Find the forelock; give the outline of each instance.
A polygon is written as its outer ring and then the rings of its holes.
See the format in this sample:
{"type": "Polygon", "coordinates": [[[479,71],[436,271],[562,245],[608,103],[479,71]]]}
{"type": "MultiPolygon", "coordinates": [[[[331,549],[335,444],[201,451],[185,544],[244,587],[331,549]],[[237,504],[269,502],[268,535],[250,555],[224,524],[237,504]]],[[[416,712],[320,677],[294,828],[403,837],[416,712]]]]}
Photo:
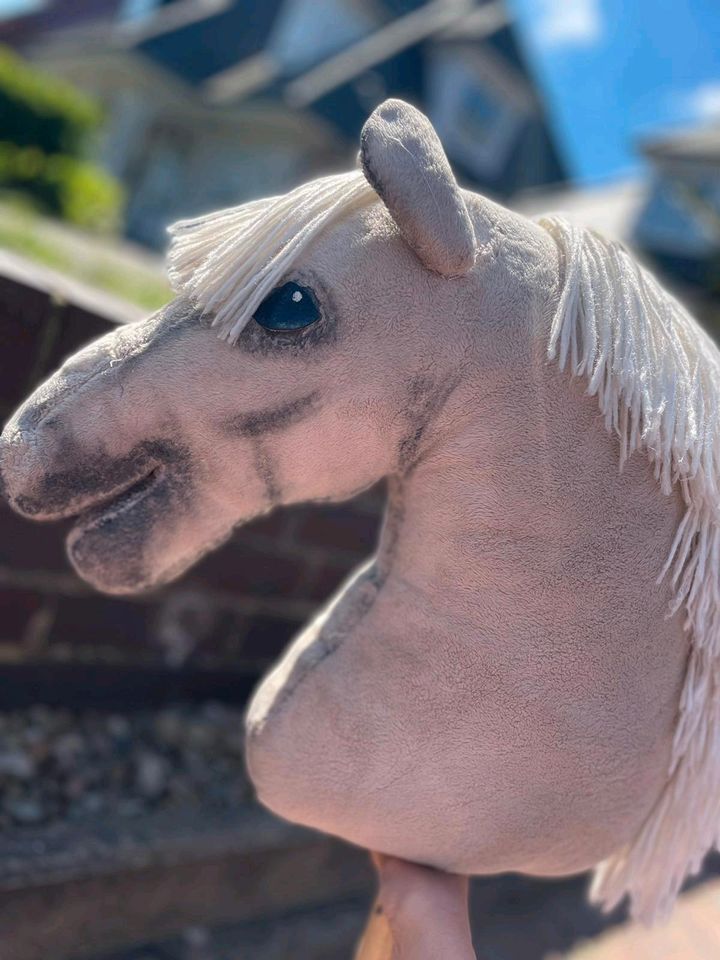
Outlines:
{"type": "Polygon", "coordinates": [[[235,342],[261,302],[283,278],[302,252],[322,230],[333,222],[376,200],[377,196],[360,170],[311,181],[284,195],[259,200],[197,218],[177,222],[169,228],[171,244],[168,256],[168,275],[174,290],[191,298],[204,315],[209,316],[222,339],[235,342]]]}

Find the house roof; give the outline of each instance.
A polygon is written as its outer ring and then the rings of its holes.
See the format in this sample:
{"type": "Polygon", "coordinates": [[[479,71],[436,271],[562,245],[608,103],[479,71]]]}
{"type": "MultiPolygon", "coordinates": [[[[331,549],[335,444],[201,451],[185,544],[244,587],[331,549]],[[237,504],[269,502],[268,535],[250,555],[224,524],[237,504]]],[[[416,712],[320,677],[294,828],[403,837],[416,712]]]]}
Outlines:
{"type": "Polygon", "coordinates": [[[289,102],[294,105],[305,106],[376,65],[423,40],[439,33],[450,27],[456,27],[470,16],[482,13],[486,27],[493,31],[506,22],[507,18],[503,3],[498,0],[477,9],[473,0],[432,0],[424,6],[395,20],[357,43],[322,62],[289,84],[286,89],[289,102]],[[499,22],[498,15],[502,11],[503,19],[499,22]]]}
{"type": "MultiPolygon", "coordinates": [[[[190,83],[201,87],[213,102],[223,102],[242,98],[277,80],[283,73],[282,65],[273,61],[266,47],[284,0],[175,0],[142,19],[116,22],[113,26],[97,22],[56,30],[47,40],[55,49],[82,49],[105,46],[135,50],[190,83]]],[[[432,36],[443,34],[449,39],[480,40],[509,23],[504,0],[448,0],[381,0],[381,5],[393,11],[395,17],[368,36],[320,62],[289,82],[284,91],[292,104],[304,105],[349,82],[364,72],[432,36]]],[[[104,0],[116,4],[121,0],[104,0]]]]}
{"type": "MultiPolygon", "coordinates": [[[[282,93],[291,106],[304,107],[358,77],[370,69],[407,50],[423,40],[452,28],[461,32],[463,23],[471,24],[477,38],[480,25],[484,23],[485,35],[508,22],[507,12],[501,0],[492,0],[478,9],[475,0],[431,0],[423,5],[409,4],[412,8],[360,40],[332,55],[287,82],[282,93]]],[[[265,52],[208,78],[204,85],[204,91],[213,102],[225,102],[241,98],[280,78],[283,72],[281,66],[265,52]]]]}
{"type": "Polygon", "coordinates": [[[525,192],[514,199],[511,206],[520,213],[533,219],[550,214],[557,214],[566,218],[575,225],[591,228],[610,238],[626,243],[631,239],[636,218],[647,197],[648,187],[644,180],[630,179],[601,184],[581,189],[567,189],[557,190],[539,189],[525,192]]]}
{"type": "Polygon", "coordinates": [[[198,104],[232,109],[251,100],[280,103],[291,110],[306,110],[350,143],[355,141],[368,113],[389,94],[423,105],[427,98],[428,71],[433,67],[426,54],[428,42],[454,47],[471,44],[486,59],[496,53],[521,86],[532,94],[533,109],[528,113],[516,147],[500,175],[483,182],[477,169],[464,170],[457,157],[452,158],[461,177],[506,195],[528,181],[527,170],[536,168],[537,182],[564,180],[567,173],[516,39],[505,0],[372,0],[377,25],[370,32],[300,71],[282,61],[272,34],[291,0],[174,0],[140,21],[118,23],[112,30],[73,29],[53,34],[41,45],[42,57],[81,58],[86,61],[93,50],[99,58],[121,53],[164,72],[170,80],[193,87],[198,104]]]}
{"type": "Polygon", "coordinates": [[[641,146],[643,154],[655,162],[680,162],[705,165],[709,164],[717,168],[720,163],[720,123],[690,129],[645,141],[641,146]]]}
{"type": "Polygon", "coordinates": [[[116,20],[112,25],[98,20],[78,26],[66,26],[41,34],[35,38],[37,47],[66,55],[97,49],[126,50],[137,52],[194,87],[201,85],[206,79],[246,60],[264,49],[283,0],[198,0],[176,0],[159,8],[150,16],[135,20],[116,20]]]}

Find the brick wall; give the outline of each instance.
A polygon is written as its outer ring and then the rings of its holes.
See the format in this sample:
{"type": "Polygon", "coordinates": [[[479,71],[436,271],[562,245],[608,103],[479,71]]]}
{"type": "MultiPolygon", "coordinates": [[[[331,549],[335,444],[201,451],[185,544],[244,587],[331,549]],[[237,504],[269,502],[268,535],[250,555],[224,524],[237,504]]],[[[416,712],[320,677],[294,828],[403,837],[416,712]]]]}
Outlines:
{"type": "MultiPolygon", "coordinates": [[[[0,664],[6,677],[15,679],[0,690],[0,706],[36,699],[61,699],[68,695],[103,698],[106,688],[126,684],[126,696],[149,700],[176,695],[209,695],[241,699],[259,672],[269,665],[317,606],[375,546],[383,491],[377,488],[342,506],[303,506],[274,513],[241,529],[224,548],[209,556],[174,585],[138,599],[107,598],[91,591],[72,571],[64,556],[64,527],[29,523],[0,505],[0,664]]],[[[0,413],[4,421],[21,400],[67,356],[118,322],[137,319],[137,310],[2,253],[0,257],[0,413]]]]}

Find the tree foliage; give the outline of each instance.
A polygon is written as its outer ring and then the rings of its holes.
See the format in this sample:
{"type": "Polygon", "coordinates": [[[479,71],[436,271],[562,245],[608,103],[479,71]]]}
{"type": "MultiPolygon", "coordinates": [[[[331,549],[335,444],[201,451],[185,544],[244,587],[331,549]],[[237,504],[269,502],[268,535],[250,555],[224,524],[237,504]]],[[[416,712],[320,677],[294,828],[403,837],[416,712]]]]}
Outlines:
{"type": "Polygon", "coordinates": [[[76,224],[91,228],[111,229],[117,226],[122,206],[122,189],[115,179],[83,158],[91,136],[102,122],[102,111],[97,103],[70,85],[37,70],[8,49],[0,47],[0,187],[21,191],[29,195],[42,207],[76,224]]]}

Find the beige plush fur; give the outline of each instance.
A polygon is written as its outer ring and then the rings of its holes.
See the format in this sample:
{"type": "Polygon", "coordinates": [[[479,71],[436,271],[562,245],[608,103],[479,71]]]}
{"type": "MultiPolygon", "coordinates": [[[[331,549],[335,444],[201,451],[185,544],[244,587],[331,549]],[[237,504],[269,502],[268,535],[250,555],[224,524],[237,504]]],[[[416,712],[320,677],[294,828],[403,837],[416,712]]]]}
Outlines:
{"type": "MultiPolygon", "coordinates": [[[[671,578],[659,579],[687,509],[676,475],[663,493],[641,435],[620,471],[623,448],[587,386],[594,369],[577,367],[590,336],[602,344],[601,312],[594,328],[565,309],[571,265],[557,232],[458,189],[429,122],[406,104],[391,100],[373,115],[363,138],[361,172],[306,188],[294,198],[300,225],[292,229],[293,203],[277,199],[179,227],[172,263],[179,299],[147,322],[116,331],[77,354],[19,410],[3,432],[0,463],[8,498],[17,510],[40,520],[79,515],[67,548],[80,575],[108,592],[133,592],[175,577],[244,521],[286,502],[343,499],[387,476],[391,495],[378,552],[301,635],[258,690],[248,714],[248,764],[261,800],[281,815],[380,851],[457,872],[565,874],[614,858],[607,902],[629,889],[639,916],[665,908],[699,849],[695,835],[669,857],[665,834],[640,872],[619,869],[667,795],[688,656],[697,638],[684,622],[671,578]],[[290,278],[313,290],[322,317],[303,331],[270,334],[251,318],[266,292],[290,278]],[[574,338],[576,378],[547,356],[552,342],[574,338]]],[[[605,396],[624,402],[610,363],[605,396]]],[[[692,799],[692,774],[678,788],[692,799]]],[[[672,457],[683,445],[672,433],[672,457]]]]}

